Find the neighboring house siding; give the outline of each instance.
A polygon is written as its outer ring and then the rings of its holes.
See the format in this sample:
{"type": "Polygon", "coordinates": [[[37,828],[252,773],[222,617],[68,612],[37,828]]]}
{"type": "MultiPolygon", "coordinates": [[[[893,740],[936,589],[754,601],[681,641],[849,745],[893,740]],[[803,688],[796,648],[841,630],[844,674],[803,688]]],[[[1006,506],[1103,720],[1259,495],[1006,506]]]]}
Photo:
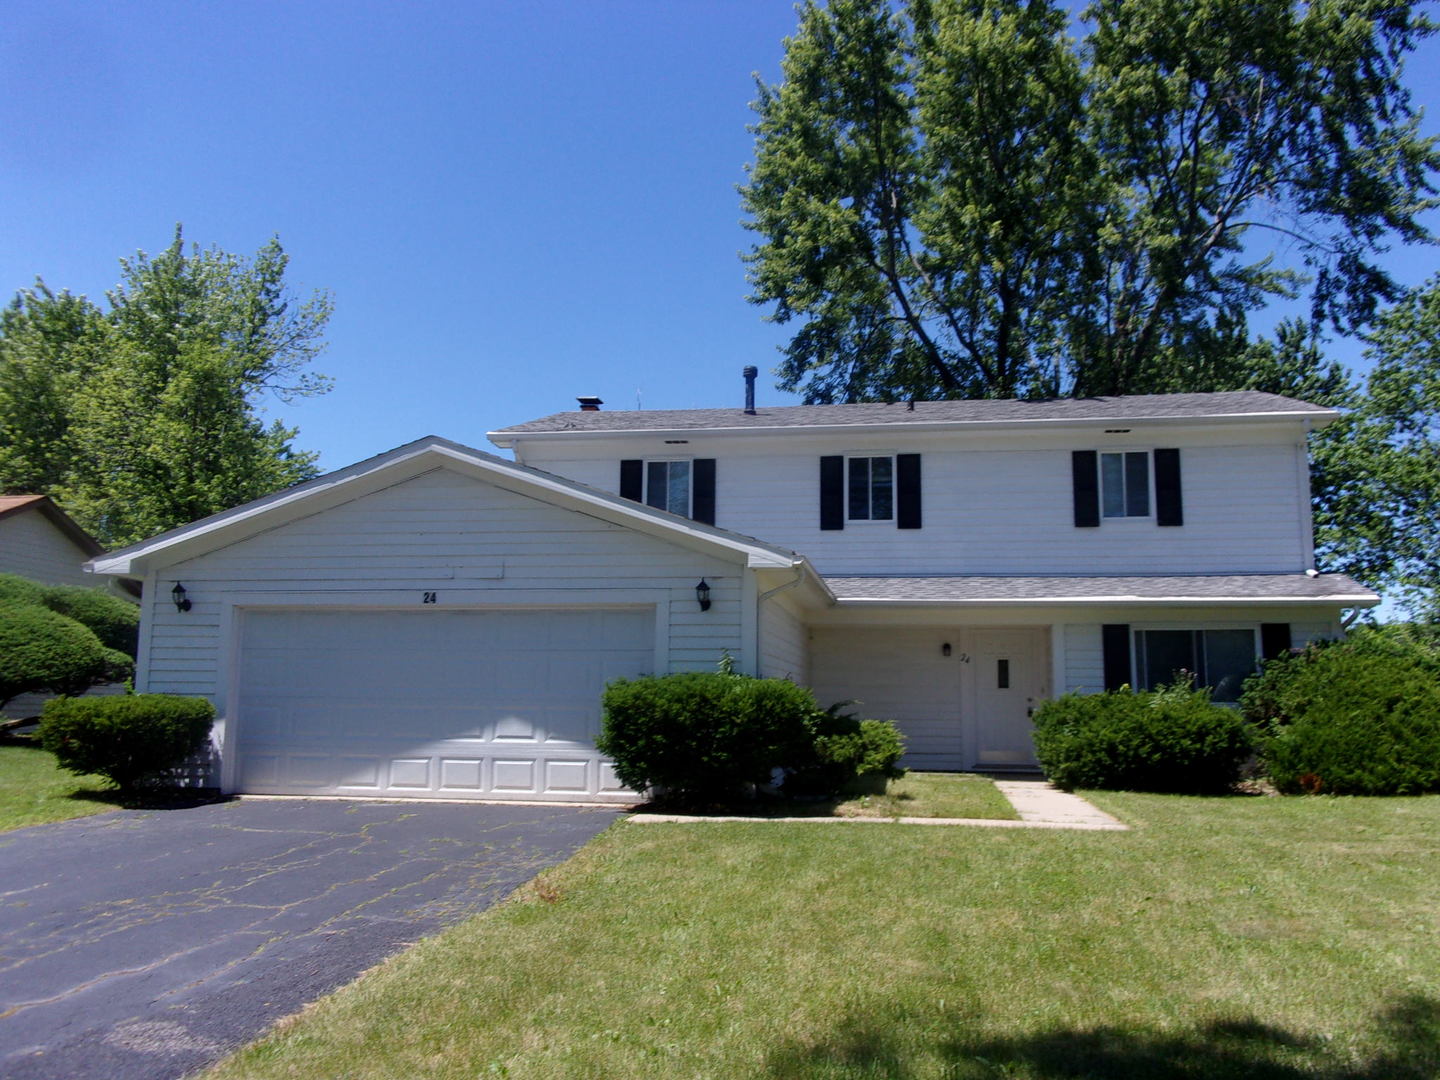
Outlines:
{"type": "Polygon", "coordinates": [[[779,594],[761,603],[759,621],[760,675],[767,677],[787,678],[798,683],[807,683],[809,678],[808,633],[802,615],[795,609],[794,602],[788,594],[779,594]]]}
{"type": "Polygon", "coordinates": [[[106,585],[106,579],[98,579],[84,572],[82,566],[90,556],[74,544],[71,539],[40,512],[32,510],[13,514],[0,520],[0,572],[11,573],[48,584],[94,587],[106,585]]]}
{"type": "MultiPolygon", "coordinates": [[[[1308,495],[1303,450],[1292,429],[1269,426],[1135,430],[1107,437],[1098,423],[1094,431],[929,435],[857,431],[854,435],[794,434],[790,438],[694,436],[687,448],[696,457],[716,458],[716,525],[804,552],[822,573],[949,574],[1120,574],[1293,572],[1311,566],[1308,495]],[[1165,528],[1150,518],[1104,519],[1096,529],[1074,526],[1071,450],[1149,450],[1180,449],[1184,525],[1165,528]],[[923,523],[920,529],[898,529],[895,522],[846,522],[842,530],[819,528],[819,460],[823,455],[921,454],[923,523]]],[[[527,464],[614,492],[619,490],[620,459],[653,456],[661,439],[587,438],[582,458],[573,442],[538,440],[521,445],[521,459],[527,464]]]]}
{"type": "Polygon", "coordinates": [[[143,635],[149,691],[206,695],[225,713],[235,606],[303,604],[379,607],[419,606],[423,590],[438,591],[440,606],[541,603],[560,607],[657,602],[668,643],[668,670],[713,670],[724,650],[741,657],[741,566],[679,547],[591,517],[521,496],[446,470],[437,470],[166,569],[147,582],[143,635]],[[184,582],[193,606],[187,613],[177,612],[168,594],[175,581],[184,582]],[[700,613],[693,588],[702,575],[712,587],[712,610],[700,613]]]}

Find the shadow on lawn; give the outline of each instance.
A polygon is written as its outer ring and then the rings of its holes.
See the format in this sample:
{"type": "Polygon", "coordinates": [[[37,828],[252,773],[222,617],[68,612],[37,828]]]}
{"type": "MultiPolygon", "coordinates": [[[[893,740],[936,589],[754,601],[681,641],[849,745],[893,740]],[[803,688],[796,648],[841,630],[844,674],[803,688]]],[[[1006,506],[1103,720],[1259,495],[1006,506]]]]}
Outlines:
{"type": "MultiPolygon", "coordinates": [[[[925,1025],[935,1032],[932,1052],[942,1060],[946,1078],[965,1080],[998,1077],[1026,1077],[1038,1080],[1294,1080],[1431,1080],[1440,1074],[1440,1003],[1422,996],[1404,997],[1374,1018],[1374,1042],[1382,1048],[1358,1066],[1338,1062],[1325,1039],[1300,1035],[1251,1019],[1220,1021],[1181,1034],[1111,1027],[1082,1030],[1054,1029],[1011,1039],[968,1038],[962,1031],[944,1032],[941,1020],[925,1025]]],[[[907,1080],[920,1074],[897,1043],[894,1032],[925,1021],[913,1015],[871,1016],[843,1022],[825,1045],[784,1047],[768,1056],[766,1076],[781,1078],[879,1078],[907,1080]]]]}
{"type": "MultiPolygon", "coordinates": [[[[63,797],[69,800],[102,804],[124,809],[184,809],[228,799],[215,788],[196,788],[162,787],[125,792],[115,788],[94,787],[78,789],[63,797]]],[[[47,759],[53,764],[53,758],[30,734],[10,735],[0,739],[0,745],[21,749],[47,759]]]]}

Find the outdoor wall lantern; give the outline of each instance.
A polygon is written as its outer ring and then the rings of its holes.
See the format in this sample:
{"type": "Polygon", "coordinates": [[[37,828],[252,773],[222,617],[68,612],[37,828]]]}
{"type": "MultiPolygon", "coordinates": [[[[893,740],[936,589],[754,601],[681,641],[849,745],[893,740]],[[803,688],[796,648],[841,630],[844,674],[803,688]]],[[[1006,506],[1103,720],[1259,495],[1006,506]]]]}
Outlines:
{"type": "Polygon", "coordinates": [[[952,645],[948,642],[942,643],[941,650],[942,656],[949,657],[952,655],[952,645]]]}
{"type": "Polygon", "coordinates": [[[706,581],[702,578],[695,588],[696,597],[701,611],[707,611],[711,608],[710,587],[706,581]]]}
{"type": "Polygon", "coordinates": [[[176,606],[178,612],[187,612],[191,609],[192,605],[191,601],[187,598],[186,590],[182,584],[177,582],[171,591],[172,599],[176,606]]]}

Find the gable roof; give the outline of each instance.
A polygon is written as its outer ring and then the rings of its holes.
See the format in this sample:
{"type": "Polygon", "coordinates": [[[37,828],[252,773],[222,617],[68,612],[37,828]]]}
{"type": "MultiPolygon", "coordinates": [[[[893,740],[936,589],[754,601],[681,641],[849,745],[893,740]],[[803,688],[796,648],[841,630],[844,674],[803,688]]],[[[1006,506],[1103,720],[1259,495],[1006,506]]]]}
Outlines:
{"type": "Polygon", "coordinates": [[[40,513],[71,540],[81,551],[90,556],[102,554],[106,549],[47,496],[30,494],[0,496],[0,519],[31,511],[40,513]]]}
{"type": "Polygon", "coordinates": [[[807,561],[793,551],[730,531],[698,523],[547,472],[522,465],[438,436],[427,436],[358,463],[90,560],[88,568],[100,574],[137,574],[201,555],[289,522],[350,501],[440,467],[449,467],[515,492],[689,546],[741,555],[749,568],[800,569],[820,581],[807,561]]]}
{"type": "Polygon", "coordinates": [[[926,428],[980,425],[1077,424],[1098,422],[1209,422],[1240,419],[1296,419],[1322,426],[1339,417],[1337,411],[1283,396],[1255,391],[1024,400],[968,400],[787,406],[758,409],[751,415],[738,408],[634,411],[567,411],[488,433],[491,441],[507,447],[513,438],[536,434],[565,434],[682,431],[749,431],[873,427],[926,428]]]}

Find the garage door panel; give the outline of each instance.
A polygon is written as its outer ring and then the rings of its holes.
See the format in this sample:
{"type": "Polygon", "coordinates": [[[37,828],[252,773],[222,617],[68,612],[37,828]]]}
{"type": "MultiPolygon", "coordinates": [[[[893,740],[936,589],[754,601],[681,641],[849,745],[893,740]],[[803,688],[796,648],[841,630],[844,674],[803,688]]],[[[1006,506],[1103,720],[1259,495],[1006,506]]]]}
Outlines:
{"type": "Polygon", "coordinates": [[[600,694],[608,680],[645,674],[653,668],[654,613],[650,610],[461,612],[247,611],[242,624],[236,788],[243,791],[457,797],[615,798],[627,794],[593,745],[600,728],[600,694]]]}

